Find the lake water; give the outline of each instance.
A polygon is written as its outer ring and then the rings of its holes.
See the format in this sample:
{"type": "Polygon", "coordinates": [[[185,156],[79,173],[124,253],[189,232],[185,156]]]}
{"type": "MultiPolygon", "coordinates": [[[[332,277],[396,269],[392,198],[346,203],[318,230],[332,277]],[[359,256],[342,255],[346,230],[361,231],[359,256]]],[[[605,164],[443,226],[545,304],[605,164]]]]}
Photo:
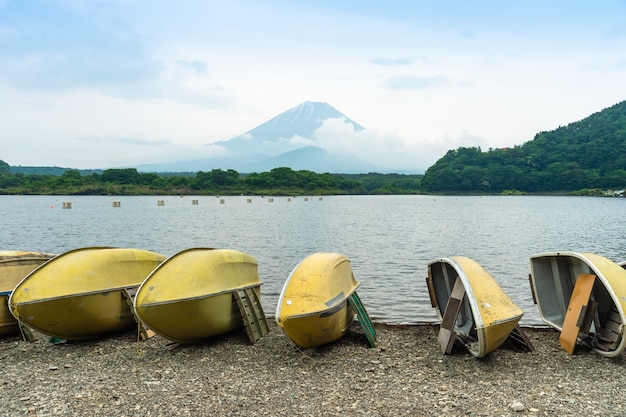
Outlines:
{"type": "Polygon", "coordinates": [[[542,325],[531,295],[529,281],[529,257],[536,253],[551,251],[583,251],[597,253],[618,262],[626,260],[626,199],[614,198],[520,196],[314,196],[296,198],[248,196],[221,197],[193,196],[133,196],[115,197],[93,196],[0,196],[3,220],[0,224],[0,250],[31,250],[60,253],[79,247],[96,246],[134,247],[156,251],[168,256],[193,246],[236,249],[251,254],[258,259],[264,309],[268,316],[274,316],[277,299],[285,281],[297,263],[313,252],[338,252],[350,257],[355,276],[361,283],[358,293],[373,320],[391,323],[416,323],[437,321],[436,315],[430,304],[426,286],[427,264],[434,259],[458,255],[471,257],[485,268],[524,311],[523,324],[542,325]],[[70,202],[72,207],[64,210],[63,202],[70,202]]]}

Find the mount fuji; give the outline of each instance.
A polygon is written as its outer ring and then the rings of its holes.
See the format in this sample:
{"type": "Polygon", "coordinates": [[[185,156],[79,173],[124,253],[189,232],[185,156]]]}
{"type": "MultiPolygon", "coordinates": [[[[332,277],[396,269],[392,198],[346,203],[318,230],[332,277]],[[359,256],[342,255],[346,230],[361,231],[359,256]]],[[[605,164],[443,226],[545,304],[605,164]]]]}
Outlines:
{"type": "Polygon", "coordinates": [[[308,170],[319,173],[358,173],[381,172],[379,167],[352,155],[327,151],[319,144],[317,133],[327,121],[337,119],[357,132],[364,129],[361,125],[349,118],[327,103],[307,101],[286,111],[250,130],[229,140],[210,143],[205,146],[221,147],[223,157],[207,159],[157,164],[138,165],[137,170],[145,172],[183,172],[210,171],[214,169],[233,169],[241,173],[264,172],[279,167],[289,167],[295,170],[308,170]]]}

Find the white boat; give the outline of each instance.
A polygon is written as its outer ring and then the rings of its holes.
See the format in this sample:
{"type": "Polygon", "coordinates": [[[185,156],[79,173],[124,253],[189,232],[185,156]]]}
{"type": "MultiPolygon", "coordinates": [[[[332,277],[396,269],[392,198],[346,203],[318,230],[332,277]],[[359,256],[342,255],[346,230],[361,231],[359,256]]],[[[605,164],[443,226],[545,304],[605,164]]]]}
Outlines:
{"type": "Polygon", "coordinates": [[[584,346],[592,349],[601,356],[614,357],[620,354],[626,346],[625,330],[626,326],[626,270],[618,264],[600,255],[582,252],[551,252],[534,255],[530,258],[531,278],[531,289],[541,317],[545,323],[561,332],[560,337],[561,346],[569,353],[573,353],[575,346],[584,346]]]}

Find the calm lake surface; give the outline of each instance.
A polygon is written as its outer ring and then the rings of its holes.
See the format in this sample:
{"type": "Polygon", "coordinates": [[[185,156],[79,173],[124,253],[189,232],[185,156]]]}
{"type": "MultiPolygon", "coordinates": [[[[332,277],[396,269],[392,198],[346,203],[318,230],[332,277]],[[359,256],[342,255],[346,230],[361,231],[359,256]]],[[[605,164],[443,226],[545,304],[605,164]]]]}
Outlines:
{"type": "Polygon", "coordinates": [[[268,316],[274,316],[277,299],[285,281],[294,267],[307,256],[315,252],[338,252],[350,257],[355,277],[361,282],[359,294],[373,320],[391,323],[416,323],[437,321],[430,303],[426,286],[427,264],[434,259],[452,256],[467,256],[481,264],[500,284],[524,311],[523,324],[542,325],[532,298],[528,277],[530,255],[551,251],[583,251],[596,253],[618,262],[626,260],[626,199],[614,198],[520,196],[313,196],[296,198],[248,196],[223,197],[189,196],[142,196],[114,197],[92,196],[0,196],[3,220],[0,226],[0,250],[31,250],[58,253],[81,247],[94,246],[134,247],[159,252],[167,256],[192,247],[207,247],[236,249],[252,255],[258,259],[264,309],[268,316]],[[64,210],[63,202],[70,202],[72,207],[64,210]]]}

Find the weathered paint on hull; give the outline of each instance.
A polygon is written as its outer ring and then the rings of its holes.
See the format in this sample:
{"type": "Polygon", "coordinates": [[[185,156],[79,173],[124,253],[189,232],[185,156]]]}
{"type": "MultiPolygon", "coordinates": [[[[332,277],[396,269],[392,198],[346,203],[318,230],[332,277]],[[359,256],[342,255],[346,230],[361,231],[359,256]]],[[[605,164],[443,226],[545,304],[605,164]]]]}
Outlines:
{"type": "Polygon", "coordinates": [[[39,252],[17,251],[0,251],[0,337],[17,333],[19,329],[17,321],[10,312],[8,305],[8,299],[10,294],[17,284],[26,276],[39,266],[56,255],[39,252]]]}
{"type": "Polygon", "coordinates": [[[326,313],[288,318],[281,322],[281,327],[293,342],[302,347],[307,348],[312,348],[336,341],[343,337],[354,320],[354,313],[351,307],[346,303],[341,308],[341,309],[330,315],[326,313]]]}
{"type": "Polygon", "coordinates": [[[21,320],[34,329],[51,336],[63,339],[74,340],[86,339],[125,329],[135,324],[134,318],[127,302],[120,290],[105,291],[105,292],[37,301],[20,305],[19,310],[21,320]]]}
{"type": "Polygon", "coordinates": [[[28,326],[50,336],[71,340],[86,339],[122,329],[133,324],[134,319],[130,307],[121,292],[125,288],[137,288],[147,275],[165,259],[163,255],[145,250],[128,248],[82,248],[59,255],[35,270],[27,276],[16,286],[9,299],[10,310],[14,317],[28,326]]]}
{"type": "Polygon", "coordinates": [[[491,275],[479,264],[470,258],[457,256],[448,258],[442,258],[431,262],[428,266],[428,277],[431,300],[436,309],[438,315],[441,320],[454,282],[458,276],[461,281],[465,290],[462,307],[454,329],[459,336],[466,336],[476,340],[471,343],[464,343],[470,354],[482,358],[503,344],[517,326],[524,313],[504,291],[491,275]]]}
{"type": "MultiPolygon", "coordinates": [[[[530,259],[531,275],[531,287],[542,321],[561,332],[575,283],[580,274],[592,274],[596,276],[592,292],[594,301],[598,303],[597,312],[598,323],[603,328],[609,315],[615,315],[617,319],[614,346],[607,350],[593,347],[593,350],[601,356],[614,357],[622,353],[626,347],[626,270],[618,264],[600,255],[584,252],[550,252],[533,255],[530,259]]],[[[594,334],[597,330],[592,323],[594,334]]]]}
{"type": "Polygon", "coordinates": [[[137,317],[150,329],[168,339],[181,343],[194,343],[241,328],[244,323],[232,292],[245,288],[253,287],[259,295],[260,283],[257,261],[253,256],[239,251],[227,249],[192,248],[180,252],[167,259],[147,277],[138,290],[134,303],[134,309],[137,317]]]}
{"type": "Polygon", "coordinates": [[[194,299],[180,300],[159,304],[155,304],[137,307],[137,315],[147,327],[166,338],[179,343],[194,343],[236,330],[243,326],[241,315],[236,304],[233,300],[233,294],[229,292],[222,294],[194,299]]]}
{"type": "Polygon", "coordinates": [[[311,348],[335,341],[344,336],[346,331],[354,320],[355,315],[347,300],[358,287],[359,283],[354,278],[350,262],[345,255],[334,253],[317,253],[307,257],[295,267],[285,284],[278,301],[276,316],[276,321],[290,339],[301,347],[311,348]]]}

